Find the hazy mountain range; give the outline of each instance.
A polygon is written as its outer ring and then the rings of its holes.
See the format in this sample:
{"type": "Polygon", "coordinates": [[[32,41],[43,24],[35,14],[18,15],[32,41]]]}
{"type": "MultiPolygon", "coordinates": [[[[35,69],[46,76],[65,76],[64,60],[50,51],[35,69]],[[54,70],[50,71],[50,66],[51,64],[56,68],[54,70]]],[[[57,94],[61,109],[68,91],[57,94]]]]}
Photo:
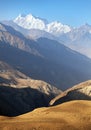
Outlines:
{"type": "Polygon", "coordinates": [[[15,30],[11,27],[3,24],[0,24],[0,60],[8,64],[14,68],[15,69],[21,72],[27,76],[32,78],[33,79],[42,80],[48,83],[61,89],[62,90],[66,89],[73,85],[83,81],[86,80],[90,79],[91,75],[90,66],[91,68],[91,60],[88,58],[74,51],[73,51],[67,47],[66,47],[62,44],[54,40],[52,40],[45,38],[40,38],[35,41],[28,38],[27,38],[19,32],[15,30]]]}
{"type": "Polygon", "coordinates": [[[88,25],[87,23],[79,27],[72,27],[68,25],[65,25],[57,21],[54,21],[50,23],[46,20],[38,17],[33,16],[32,14],[27,14],[29,15],[20,15],[16,18],[14,20],[8,21],[4,21],[2,22],[11,26],[25,35],[29,37],[34,39],[42,37],[46,37],[46,38],[58,40],[58,41],[72,49],[77,51],[91,58],[91,43],[90,45],[91,37],[91,25],[88,25]]]}

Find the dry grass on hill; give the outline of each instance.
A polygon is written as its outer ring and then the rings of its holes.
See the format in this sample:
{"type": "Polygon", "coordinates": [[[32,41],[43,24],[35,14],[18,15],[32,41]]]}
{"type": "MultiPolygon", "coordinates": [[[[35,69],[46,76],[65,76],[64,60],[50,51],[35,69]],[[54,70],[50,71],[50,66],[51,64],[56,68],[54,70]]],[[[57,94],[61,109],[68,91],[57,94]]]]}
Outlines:
{"type": "Polygon", "coordinates": [[[91,130],[91,101],[81,101],[75,100],[77,101],[73,101],[61,104],[62,105],[59,105],[47,108],[41,108],[37,109],[32,112],[16,117],[0,117],[0,130],[91,130]]]}

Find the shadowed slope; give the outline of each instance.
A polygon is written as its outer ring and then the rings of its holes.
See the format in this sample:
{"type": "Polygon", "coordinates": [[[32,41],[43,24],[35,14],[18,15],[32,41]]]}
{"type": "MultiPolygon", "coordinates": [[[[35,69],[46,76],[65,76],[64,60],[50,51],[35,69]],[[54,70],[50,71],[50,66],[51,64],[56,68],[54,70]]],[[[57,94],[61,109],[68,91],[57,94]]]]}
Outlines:
{"type": "Polygon", "coordinates": [[[43,92],[39,92],[38,90],[30,88],[24,88],[20,89],[1,86],[0,87],[0,115],[14,116],[19,115],[23,113],[25,113],[33,110],[33,109],[45,106],[48,106],[48,102],[50,101],[50,96],[47,95],[42,93],[43,92]]]}

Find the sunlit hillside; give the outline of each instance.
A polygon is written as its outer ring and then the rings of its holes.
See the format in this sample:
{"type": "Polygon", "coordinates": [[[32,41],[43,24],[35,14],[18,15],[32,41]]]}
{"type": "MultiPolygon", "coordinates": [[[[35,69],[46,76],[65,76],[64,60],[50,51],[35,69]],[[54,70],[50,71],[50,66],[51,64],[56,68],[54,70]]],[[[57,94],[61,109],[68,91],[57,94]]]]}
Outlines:
{"type": "Polygon", "coordinates": [[[41,108],[37,109],[30,113],[25,114],[17,117],[0,117],[0,130],[90,130],[91,128],[91,101],[72,101],[70,102],[64,103],[61,105],[59,105],[47,108],[41,108]]]}

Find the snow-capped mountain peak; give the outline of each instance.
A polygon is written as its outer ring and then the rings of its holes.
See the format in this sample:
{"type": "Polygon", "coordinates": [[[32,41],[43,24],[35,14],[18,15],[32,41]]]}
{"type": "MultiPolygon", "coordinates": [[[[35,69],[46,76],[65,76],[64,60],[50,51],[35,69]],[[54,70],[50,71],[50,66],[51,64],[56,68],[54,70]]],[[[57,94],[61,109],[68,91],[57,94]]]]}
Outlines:
{"type": "Polygon", "coordinates": [[[22,15],[20,14],[15,20],[14,18],[14,22],[20,26],[27,29],[39,29],[45,31],[46,31],[55,35],[59,35],[61,33],[66,33],[70,31],[72,29],[67,25],[63,25],[62,23],[55,21],[50,23],[46,22],[48,21],[42,18],[36,17],[31,14],[26,15],[22,15]]]}
{"type": "Polygon", "coordinates": [[[19,15],[15,20],[14,18],[14,22],[18,24],[20,26],[27,29],[33,29],[31,28],[36,29],[40,29],[41,30],[45,28],[45,21],[42,20],[37,17],[35,17],[31,14],[29,14],[25,16],[19,15]]]}
{"type": "Polygon", "coordinates": [[[72,30],[71,29],[68,25],[63,25],[62,23],[55,21],[56,22],[49,23],[47,26],[47,31],[53,34],[59,35],[61,33],[66,33],[72,30]]]}

